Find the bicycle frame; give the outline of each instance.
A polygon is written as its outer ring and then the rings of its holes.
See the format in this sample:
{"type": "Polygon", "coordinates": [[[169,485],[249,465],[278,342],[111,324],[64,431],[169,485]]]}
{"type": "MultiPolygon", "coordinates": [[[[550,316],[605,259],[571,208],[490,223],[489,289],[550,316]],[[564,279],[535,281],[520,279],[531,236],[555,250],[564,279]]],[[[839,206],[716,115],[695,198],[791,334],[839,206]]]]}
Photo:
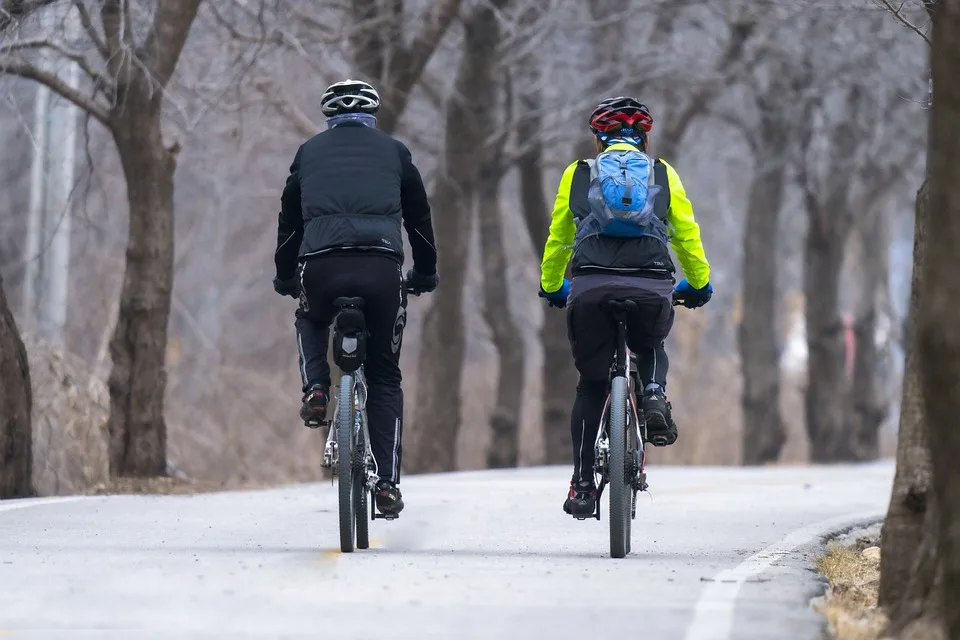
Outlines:
{"type": "MultiPolygon", "coordinates": [[[[364,461],[366,472],[366,479],[365,483],[367,490],[372,491],[379,480],[375,459],[373,456],[370,441],[366,407],[368,389],[362,364],[354,374],[354,431],[355,437],[363,436],[364,448],[364,461]]],[[[334,395],[334,411],[324,450],[324,466],[332,466],[331,483],[333,483],[333,476],[337,476],[337,463],[339,459],[339,453],[337,449],[336,435],[339,424],[339,397],[334,395]]]]}

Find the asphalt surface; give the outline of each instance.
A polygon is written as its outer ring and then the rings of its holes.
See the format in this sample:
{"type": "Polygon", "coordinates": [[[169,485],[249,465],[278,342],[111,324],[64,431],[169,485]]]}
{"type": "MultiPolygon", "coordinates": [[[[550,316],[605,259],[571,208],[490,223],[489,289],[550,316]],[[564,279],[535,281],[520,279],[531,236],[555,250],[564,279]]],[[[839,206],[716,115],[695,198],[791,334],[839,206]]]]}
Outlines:
{"type": "Polygon", "coordinates": [[[175,496],[118,496],[0,502],[0,638],[183,638],[480,639],[666,639],[695,640],[817,638],[823,625],[807,603],[823,589],[811,566],[825,534],[883,517],[894,468],[887,462],[853,467],[736,469],[648,467],[651,493],[639,499],[631,555],[621,561],[609,558],[607,522],[572,520],[560,510],[570,472],[565,467],[408,477],[401,483],[407,508],[398,520],[371,522],[372,549],[348,554],[339,553],[335,488],[328,483],[265,491],[175,496]]]}

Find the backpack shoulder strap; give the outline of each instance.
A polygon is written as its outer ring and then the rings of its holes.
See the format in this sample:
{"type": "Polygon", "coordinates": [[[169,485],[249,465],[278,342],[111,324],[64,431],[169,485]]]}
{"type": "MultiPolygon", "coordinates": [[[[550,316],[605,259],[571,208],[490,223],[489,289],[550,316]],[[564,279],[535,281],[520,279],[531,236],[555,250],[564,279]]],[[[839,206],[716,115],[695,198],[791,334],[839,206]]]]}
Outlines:
{"type": "Polygon", "coordinates": [[[668,215],[671,202],[671,197],[669,183],[666,166],[658,157],[654,163],[654,177],[655,183],[662,188],[654,202],[654,212],[657,217],[662,220],[666,220],[668,215]]]}
{"type": "Polygon", "coordinates": [[[570,187],[569,200],[569,206],[573,214],[576,219],[581,219],[587,216],[590,212],[590,208],[588,200],[588,195],[592,173],[595,169],[596,164],[593,159],[586,159],[579,162],[574,172],[570,187]]]}

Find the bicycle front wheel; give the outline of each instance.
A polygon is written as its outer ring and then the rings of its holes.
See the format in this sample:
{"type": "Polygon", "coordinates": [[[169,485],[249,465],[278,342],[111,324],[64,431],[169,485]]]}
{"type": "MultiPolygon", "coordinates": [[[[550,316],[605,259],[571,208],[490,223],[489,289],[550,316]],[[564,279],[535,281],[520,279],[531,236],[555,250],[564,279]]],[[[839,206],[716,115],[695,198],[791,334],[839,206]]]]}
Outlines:
{"type": "Polygon", "coordinates": [[[631,528],[632,484],[629,480],[628,467],[632,467],[632,461],[628,460],[626,449],[626,427],[627,383],[625,377],[619,376],[612,379],[608,430],[609,442],[609,505],[610,555],[614,558],[623,558],[629,553],[631,528]]]}
{"type": "Polygon", "coordinates": [[[356,439],[354,433],[354,376],[344,373],[340,380],[338,407],[337,445],[339,454],[338,467],[339,511],[340,544],[342,553],[350,553],[354,551],[355,528],[355,505],[354,501],[355,481],[354,463],[356,439]]]}

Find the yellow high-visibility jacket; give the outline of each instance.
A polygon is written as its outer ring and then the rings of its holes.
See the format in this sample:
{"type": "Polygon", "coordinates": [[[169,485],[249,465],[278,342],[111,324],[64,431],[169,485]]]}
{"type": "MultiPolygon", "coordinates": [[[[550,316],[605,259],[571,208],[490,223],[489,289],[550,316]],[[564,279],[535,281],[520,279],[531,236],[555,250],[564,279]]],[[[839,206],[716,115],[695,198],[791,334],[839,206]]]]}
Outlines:
{"type": "MultiPolygon", "coordinates": [[[[699,289],[708,283],[710,276],[710,266],[705,255],[698,224],[695,219],[693,209],[678,175],[671,165],[660,159],[665,168],[669,189],[670,203],[666,219],[671,244],[680,262],[684,275],[692,287],[699,289]]],[[[561,178],[553,210],[548,239],[545,245],[541,265],[541,287],[547,294],[560,290],[567,266],[573,254],[576,226],[574,214],[570,207],[571,193],[575,172],[580,161],[574,161],[565,170],[561,178]]],[[[615,143],[606,150],[635,149],[632,145],[625,143],[615,143]]]]}

